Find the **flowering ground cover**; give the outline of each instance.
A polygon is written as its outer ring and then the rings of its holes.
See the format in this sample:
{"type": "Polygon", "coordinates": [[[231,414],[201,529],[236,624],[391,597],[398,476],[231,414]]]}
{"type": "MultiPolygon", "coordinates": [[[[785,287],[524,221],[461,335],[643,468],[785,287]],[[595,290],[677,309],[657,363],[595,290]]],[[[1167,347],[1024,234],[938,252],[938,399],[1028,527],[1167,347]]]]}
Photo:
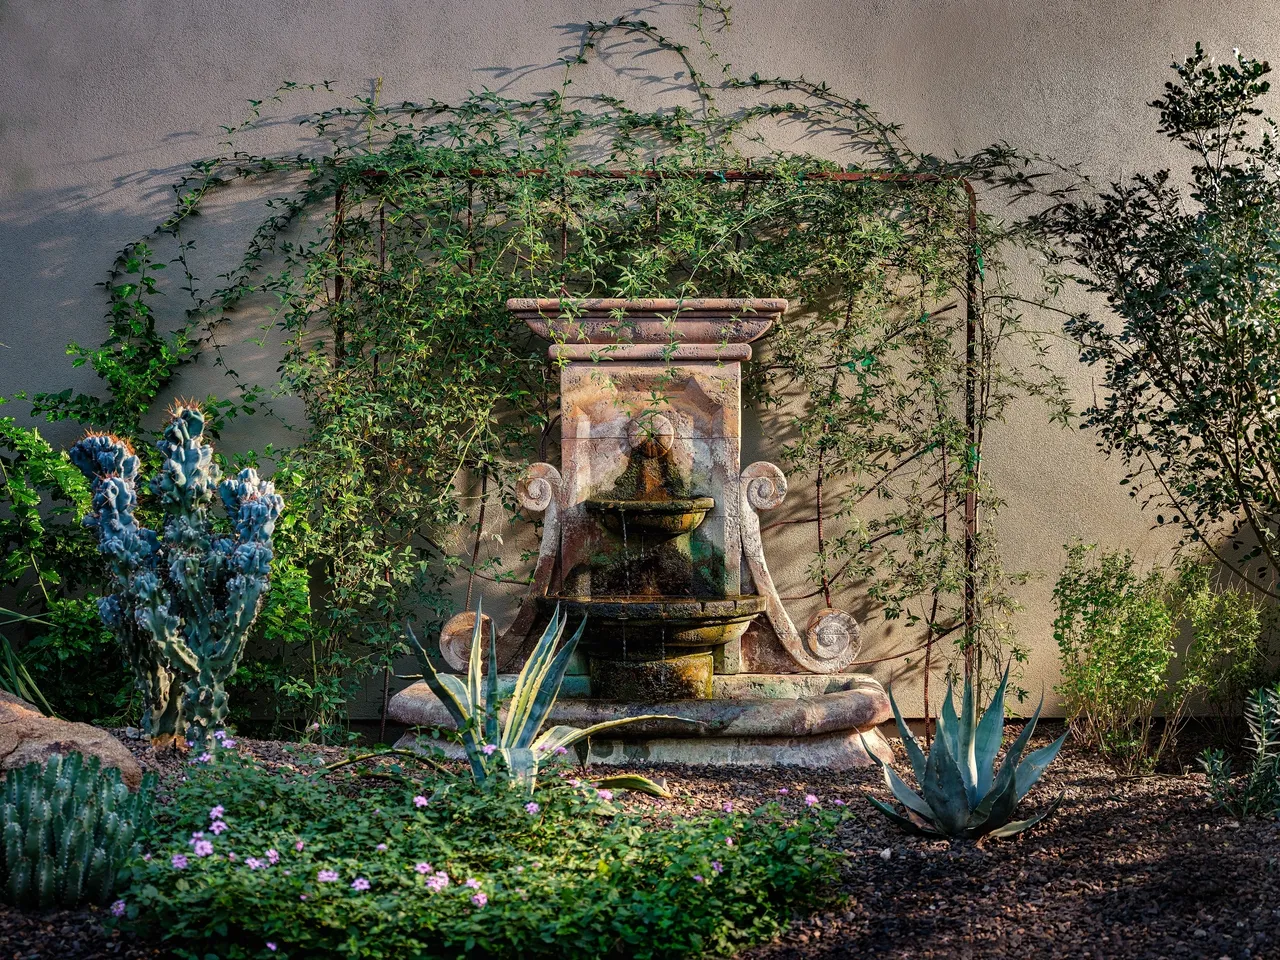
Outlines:
{"type": "MultiPolygon", "coordinates": [[[[809,865],[812,885],[793,889],[769,908],[782,930],[756,929],[765,942],[738,950],[744,960],[868,955],[889,958],[1043,957],[1262,958],[1280,954],[1280,823],[1230,820],[1211,804],[1201,774],[1188,772],[1199,743],[1186,743],[1154,777],[1126,778],[1071,744],[1027,800],[1033,808],[1066,790],[1059,812],[1019,840],[983,844],[931,842],[903,836],[865,803],[864,791],[888,798],[874,770],[858,774],[685,768],[660,770],[676,795],[670,801],[629,795],[598,803],[584,788],[556,787],[545,797],[513,799],[500,814],[528,832],[486,869],[445,849],[456,828],[436,799],[417,792],[400,795],[405,830],[387,837],[374,796],[394,793],[387,780],[350,780],[292,814],[294,832],[266,830],[270,816],[246,796],[201,786],[185,819],[170,822],[168,854],[187,857],[180,870],[154,854],[141,876],[160,878],[174,900],[168,922],[195,904],[201,917],[218,908],[264,921],[270,909],[294,908],[286,895],[319,897],[316,915],[330,918],[315,934],[336,936],[369,920],[378,904],[389,916],[378,921],[423,933],[429,924],[473,922],[511,931],[518,920],[509,897],[517,889],[542,897],[608,898],[593,915],[598,925],[617,914],[619,899],[586,869],[513,882],[516,866],[555,863],[537,851],[559,849],[567,818],[605,819],[607,809],[631,815],[642,837],[611,842],[610,851],[633,845],[632,891],[665,843],[653,826],[700,816],[720,827],[688,836],[677,890],[694,896],[654,903],[654,909],[704,918],[730,883],[761,882],[741,854],[744,841],[761,842],[760,825],[749,813],[773,807],[771,831],[808,824],[831,830],[819,846],[835,852],[839,870],[828,878],[809,865]],[[315,810],[337,796],[361,810],[368,824],[350,846],[358,855],[336,857],[315,810]],[[192,900],[196,880],[232,864],[195,852],[200,840],[240,858],[236,884],[192,900]],[[735,852],[718,853],[715,837],[734,840],[735,852]],[[427,854],[418,859],[405,844],[420,841],[427,854]],[[321,869],[338,875],[321,881],[321,869]]],[[[29,916],[0,910],[0,942],[23,958],[155,957],[172,955],[145,932],[105,926],[109,912],[91,909],[29,916]]],[[[300,762],[278,743],[243,740],[239,746],[276,767],[300,762]]],[[[564,956],[592,917],[575,901],[556,951],[564,956]]],[[[189,768],[165,765],[160,790],[170,804],[189,768]]],[[[258,933],[257,956],[284,956],[287,943],[258,933]]],[[[462,830],[497,844],[497,826],[482,817],[462,830]]],[[[799,881],[802,872],[783,858],[774,882],[799,881]]],[[[629,956],[630,949],[594,941],[605,955],[629,956]]],[[[325,761],[339,758],[340,750],[313,748],[325,761]]],[[[1046,743],[1059,731],[1048,724],[1035,743],[1046,743]]],[[[574,956],[591,956],[589,942],[574,956]]],[[[142,905],[132,893],[127,909],[142,905]]]]}

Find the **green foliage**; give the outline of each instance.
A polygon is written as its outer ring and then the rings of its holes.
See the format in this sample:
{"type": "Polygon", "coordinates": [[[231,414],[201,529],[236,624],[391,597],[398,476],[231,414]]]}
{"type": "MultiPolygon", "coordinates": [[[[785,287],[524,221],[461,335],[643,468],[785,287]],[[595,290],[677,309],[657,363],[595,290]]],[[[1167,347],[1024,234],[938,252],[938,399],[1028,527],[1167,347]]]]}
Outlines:
{"type": "Polygon", "coordinates": [[[1271,816],[1280,817],[1280,683],[1272,688],[1259,688],[1245,700],[1245,716],[1248,728],[1247,744],[1249,768],[1239,779],[1234,776],[1230,761],[1222,749],[1211,749],[1202,754],[1200,761],[1207,774],[1210,793],[1221,807],[1234,817],[1271,816]]]}
{"type": "MultiPolygon", "coordinates": [[[[488,669],[483,676],[482,609],[477,604],[467,679],[437,672],[428,655],[410,628],[406,628],[408,637],[422,667],[424,679],[456,723],[474,779],[479,783],[487,781],[495,769],[500,769],[530,793],[535,789],[540,765],[545,759],[601,732],[652,719],[673,719],[664,715],[644,715],[601,722],[582,729],[565,726],[542,729],[558,697],[568,665],[587,623],[585,617],[569,640],[559,646],[568,618],[562,618],[558,607],[516,679],[505,719],[499,720],[500,704],[495,630],[491,620],[488,669]]],[[[597,782],[603,787],[625,778],[626,788],[666,797],[667,791],[645,777],[632,776],[597,782]]]]}
{"type": "Polygon", "coordinates": [[[1205,697],[1225,711],[1263,664],[1261,609],[1247,594],[1216,584],[1207,565],[1185,560],[1174,579],[1157,569],[1140,578],[1130,552],[1093,554],[1097,546],[1075,543],[1067,547],[1067,561],[1053,593],[1059,610],[1053,626],[1061,657],[1062,681],[1058,687],[1074,732],[1125,773],[1149,772],[1177,733],[1194,698],[1205,697]],[[1182,624],[1190,628],[1191,636],[1177,676],[1171,668],[1178,657],[1177,642],[1182,624]],[[1158,738],[1151,735],[1158,716],[1164,719],[1158,738]]]}
{"type": "Polygon", "coordinates": [[[590,25],[557,90],[523,101],[486,90],[454,102],[384,104],[365,95],[306,117],[306,148],[286,156],[254,156],[243,141],[274,118],[263,111],[310,87],[289,83],[228,132],[225,155],[200,161],[176,187],[177,205],[152,238],[126,248],[109,281],[111,335],[100,351],[75,350],[108,383],[108,401],[61,393],[36,399],[39,413],[92,421],[129,434],[184,361],[204,350],[229,376],[225,411],[279,416],[267,393],[302,400],[297,446],[271,458],[302,530],[290,564],[309,575],[302,657],[268,649],[258,681],[304,707],[302,721],[337,727],[346,684],[390,667],[401,648],[400,622],[425,610],[432,620],[450,612],[456,577],[518,581],[526,574],[482,550],[479,510],[516,512],[513,483],[557,438],[557,378],[540,344],[503,307],[511,296],[786,296],[795,305],[753,366],[750,391],[763,405],[795,483],[806,476],[821,489],[823,515],[802,520],[818,532],[810,595],[835,603],[844,591],[868,592],[877,615],[955,642],[991,671],[1019,650],[1007,629],[1016,575],[1002,569],[993,524],[986,523],[976,545],[978,623],[969,631],[962,613],[966,561],[959,512],[970,491],[988,516],[1001,502],[981,470],[984,434],[1016,396],[1042,395],[1062,417],[1061,384],[1040,364],[1041,340],[1018,310],[1041,299],[1006,283],[1005,260],[1023,261],[1039,241],[1020,227],[981,216],[971,235],[962,177],[1014,195],[1030,189],[1024,161],[1005,146],[953,161],[914,152],[868,105],[804,79],[738,77],[704,33],[698,5],[699,48],[692,48],[631,17],[590,25]],[[581,74],[598,49],[616,42],[639,42],[674,61],[697,106],[638,108],[615,97],[582,92],[581,74]],[[208,197],[244,182],[270,189],[271,198],[236,267],[212,285],[197,278],[195,224],[208,197]],[[271,303],[260,340],[284,339],[280,384],[249,382],[230,367],[221,349],[233,321],[271,303]],[[796,121],[841,161],[763,148],[770,126],[796,121]],[[978,333],[972,358],[963,349],[966,314],[960,302],[972,269],[981,270],[970,310],[978,333]],[[976,381],[973,436],[955,399],[971,375],[976,381]],[[154,274],[163,244],[179,267],[167,287],[154,274]],[[188,309],[162,322],[154,293],[188,309]],[[875,175],[849,183],[829,178],[855,164],[875,175]],[[580,168],[636,171],[620,178],[571,175],[580,168]],[[727,114],[717,99],[728,90],[747,105],[727,114]],[[748,182],[727,179],[728,170],[751,170],[748,182]]]}
{"type": "Polygon", "coordinates": [[[132,677],[125,670],[118,641],[102,622],[96,602],[83,599],[53,599],[33,632],[34,636],[23,648],[22,659],[34,682],[52,697],[58,715],[69,720],[92,723],[102,726],[118,726],[130,721],[138,714],[135,708],[136,690],[132,677]]]}
{"type": "Polygon", "coordinates": [[[904,807],[901,812],[869,795],[871,803],[905,831],[929,837],[1004,838],[1015,836],[1052,814],[1062,800],[1061,794],[1041,814],[1014,822],[1015,809],[1056,757],[1067,735],[1022,757],[1039,721],[1040,705],[995,768],[1004,733],[1004,700],[1008,677],[1007,670],[980,720],[976,715],[974,685],[969,679],[965,682],[960,715],[956,713],[950,685],[938,719],[936,735],[927,758],[916,742],[890,692],[890,698],[902,743],[906,749],[920,793],[911,790],[888,763],[876,757],[892,795],[904,807]]]}
{"type": "Polygon", "coordinates": [[[136,839],[147,825],[156,775],[148,773],[137,793],[131,794],[115,768],[101,769],[99,759],[74,753],[67,756],[53,754],[44,766],[34,763],[7,773],[0,790],[0,899],[23,909],[79,906],[85,903],[105,905],[115,894],[118,873],[139,851],[136,839]]]}
{"type": "Polygon", "coordinates": [[[113,591],[98,604],[103,621],[120,639],[145,697],[144,727],[158,746],[170,746],[180,734],[197,749],[204,749],[209,735],[226,723],[227,709],[226,680],[234,673],[259,605],[268,588],[272,532],[283,505],[272,486],[249,467],[219,483],[220,470],[213,458],[212,447],[202,442],[205,419],[198,407],[177,405],[158,445],[163,465],[150,484],[165,518],[162,536],[138,524],[135,518],[138,459],[126,443],[111,435],[89,434],[71,449],[71,459],[92,483],[94,502],[85,523],[98,531],[100,547],[113,582],[113,591]],[[216,492],[221,498],[231,530],[217,532],[209,508],[216,492]]]}
{"type": "Polygon", "coordinates": [[[130,926],[186,958],[238,958],[273,956],[303,958],[564,957],[567,946],[575,957],[687,957],[728,954],[775,934],[796,910],[813,910],[836,876],[838,858],[818,840],[835,826],[836,816],[810,811],[791,823],[774,804],[747,815],[683,818],[662,813],[628,814],[592,789],[553,777],[531,795],[510,781],[455,781],[421,790],[428,802],[415,805],[413,783],[334,776],[322,779],[295,769],[267,770],[225,753],[181,786],[151,842],[152,860],[134,863],[132,890],[125,894],[130,926]],[[206,856],[196,855],[197,839],[211,844],[206,856]],[[174,854],[187,858],[183,869],[173,867],[174,854]],[[335,880],[321,881],[321,871],[333,871],[335,880]]]}
{"type": "Polygon", "coordinates": [[[1280,301],[1274,294],[1280,279],[1280,159],[1272,121],[1256,105],[1268,89],[1269,64],[1240,55],[1216,65],[1198,43],[1193,55],[1173,66],[1177,78],[1152,105],[1159,113],[1159,132],[1191,153],[1189,183],[1180,186],[1167,170],[1137,175],[1096,195],[1052,208],[1043,223],[1081,271],[1079,283],[1105,297],[1121,323],[1080,316],[1066,324],[1086,363],[1101,366],[1102,400],[1086,412],[1085,423],[1099,430],[1101,447],[1124,458],[1131,494],[1156,511],[1156,523],[1173,523],[1258,590],[1275,598],[1280,507],[1280,423],[1273,413],[1280,382],[1280,301]]]}

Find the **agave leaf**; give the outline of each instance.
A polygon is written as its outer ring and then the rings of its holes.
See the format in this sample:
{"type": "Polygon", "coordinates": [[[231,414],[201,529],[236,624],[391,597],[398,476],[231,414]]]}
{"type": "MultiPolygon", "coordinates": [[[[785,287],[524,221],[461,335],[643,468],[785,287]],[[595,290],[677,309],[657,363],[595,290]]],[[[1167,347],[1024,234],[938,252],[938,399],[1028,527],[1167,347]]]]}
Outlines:
{"type": "Polygon", "coordinates": [[[970,817],[966,831],[966,836],[971,839],[976,839],[1009,821],[1016,807],[1018,800],[1013,765],[1002,765],[1000,774],[996,779],[994,788],[988,792],[970,817]]]}
{"type": "MultiPolygon", "coordinates": [[[[496,644],[496,630],[491,619],[490,625],[489,662],[484,705],[484,736],[486,743],[497,745],[499,741],[498,708],[499,704],[498,685],[498,670],[496,644]]],[[[476,615],[477,624],[481,622],[481,608],[478,600],[476,615]]]]}
{"type": "MultiPolygon", "coordinates": [[[[585,628],[586,622],[585,616],[578,628],[555,656],[548,661],[534,699],[529,709],[529,713],[520,736],[520,745],[529,745],[537,735],[554,705],[558,697],[570,660],[576,649],[585,628]]],[[[553,643],[548,649],[554,649],[553,643]]]]}
{"type": "Polygon", "coordinates": [[[958,752],[953,754],[962,775],[970,808],[976,807],[982,796],[977,789],[977,773],[975,747],[975,693],[974,686],[970,679],[965,680],[962,695],[962,705],[958,733],[958,752]]]}
{"type": "Polygon", "coordinates": [[[868,794],[867,799],[879,810],[883,813],[894,823],[902,829],[912,834],[934,838],[944,835],[937,831],[928,829],[903,816],[891,807],[868,794]]]}
{"type": "Polygon", "coordinates": [[[607,777],[592,781],[596,789],[622,789],[662,798],[669,798],[673,795],[662,785],[644,776],[631,774],[607,777]]]}
{"type": "Polygon", "coordinates": [[[1009,673],[1007,666],[1002,679],[978,725],[976,734],[975,753],[977,791],[979,795],[985,797],[992,789],[996,758],[1003,740],[1004,716],[1004,701],[1009,673]]]}
{"type": "Polygon", "coordinates": [[[538,733],[550,705],[558,695],[559,685],[549,690],[548,676],[556,663],[556,647],[562,636],[567,620],[557,607],[550,622],[535,646],[517,680],[518,694],[513,700],[513,706],[508,718],[506,737],[511,744],[527,747],[538,733]],[[548,704],[539,717],[534,717],[539,704],[548,704]]]}
{"type": "Polygon", "coordinates": [[[467,697],[473,714],[479,709],[482,703],[481,676],[483,651],[482,646],[482,613],[481,606],[478,602],[473,631],[467,682],[467,697]]]}
{"type": "Polygon", "coordinates": [[[885,777],[886,783],[896,799],[908,809],[929,820],[934,819],[934,814],[927,802],[907,786],[889,764],[881,763],[882,769],[885,777]]]}
{"type": "Polygon", "coordinates": [[[965,828],[971,811],[966,786],[959,767],[952,754],[947,740],[940,735],[935,741],[927,760],[924,780],[920,783],[922,795],[932,812],[932,819],[942,831],[951,836],[959,835],[965,828]]]}
{"type": "Polygon", "coordinates": [[[1017,786],[1017,799],[1021,801],[1042,775],[1056,757],[1068,735],[1069,730],[1054,742],[1031,753],[1017,766],[1015,779],[1017,786]]]}
{"type": "Polygon", "coordinates": [[[1035,816],[1021,821],[1013,821],[991,831],[988,836],[995,838],[1008,838],[1016,835],[1039,823],[1053,813],[1061,803],[1065,795],[1065,790],[1043,811],[1035,816]]]}
{"type": "MultiPolygon", "coordinates": [[[[903,718],[890,688],[888,695],[902,743],[910,761],[917,784],[923,781],[926,764],[926,759],[921,749],[911,733],[903,718]]],[[[867,748],[868,755],[875,755],[867,748]]],[[[867,746],[864,739],[864,749],[867,746]]]]}
{"type": "Polygon", "coordinates": [[[461,733],[463,742],[473,774],[478,783],[486,779],[486,773],[477,748],[472,727],[472,706],[468,699],[468,689],[456,676],[438,673],[428,658],[424,649],[407,623],[405,632],[409,638],[422,667],[424,681],[445,707],[461,733]]]}
{"type": "Polygon", "coordinates": [[[1033,734],[1039,718],[1043,704],[1043,696],[1032,716],[1024,725],[1022,730],[1008,749],[1005,756],[1005,763],[1012,763],[1016,766],[1033,734]]]}
{"type": "Polygon", "coordinates": [[[536,784],[538,765],[537,758],[533,750],[526,748],[510,748],[504,747],[499,751],[503,757],[510,773],[517,783],[532,793],[536,784]]]}
{"type": "Polygon", "coordinates": [[[949,683],[946,695],[939,714],[936,733],[938,737],[947,740],[949,750],[952,756],[958,756],[960,752],[958,736],[959,720],[954,707],[952,687],[949,683]]]}

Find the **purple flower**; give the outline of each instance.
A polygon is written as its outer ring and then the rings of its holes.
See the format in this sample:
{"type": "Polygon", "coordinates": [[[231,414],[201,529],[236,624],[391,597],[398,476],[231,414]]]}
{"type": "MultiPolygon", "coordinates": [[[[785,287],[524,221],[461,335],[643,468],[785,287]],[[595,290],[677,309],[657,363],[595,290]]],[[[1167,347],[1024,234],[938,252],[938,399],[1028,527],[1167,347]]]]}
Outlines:
{"type": "Polygon", "coordinates": [[[234,748],[236,744],[236,740],[229,738],[225,738],[222,742],[222,746],[226,748],[234,748]]]}
{"type": "Polygon", "coordinates": [[[218,836],[229,828],[225,821],[218,820],[212,823],[210,827],[211,832],[218,836]]]}
{"type": "Polygon", "coordinates": [[[237,860],[237,855],[233,852],[231,852],[227,855],[229,860],[233,861],[237,860]]]}
{"type": "Polygon", "coordinates": [[[607,789],[597,789],[597,796],[604,801],[609,801],[613,799],[613,792],[607,789]]]}
{"type": "Polygon", "coordinates": [[[257,870],[267,866],[266,862],[255,857],[248,857],[245,862],[248,867],[252,870],[257,870]]]}
{"type": "Polygon", "coordinates": [[[812,807],[818,805],[819,801],[818,797],[813,794],[807,794],[804,800],[806,807],[812,807]]]}
{"type": "Polygon", "coordinates": [[[380,852],[387,851],[388,847],[386,843],[378,843],[375,849],[380,852]]]}
{"type": "Polygon", "coordinates": [[[425,886],[433,892],[439,892],[447,887],[450,881],[446,873],[441,871],[425,879],[425,886]]]}
{"type": "Polygon", "coordinates": [[[554,752],[558,755],[562,756],[568,754],[568,749],[563,746],[557,746],[554,752]]]}
{"type": "Polygon", "coordinates": [[[845,802],[841,799],[836,799],[832,802],[834,806],[846,806],[845,802]]]}
{"type": "Polygon", "coordinates": [[[144,862],[149,862],[152,858],[152,854],[148,853],[144,853],[142,858],[144,862]]]}
{"type": "Polygon", "coordinates": [[[468,878],[465,882],[465,886],[469,888],[478,890],[481,886],[481,882],[474,878],[468,878]]]}
{"type": "Polygon", "coordinates": [[[723,812],[728,813],[733,813],[733,805],[732,801],[726,801],[722,807],[723,812]]]}
{"type": "Polygon", "coordinates": [[[329,869],[319,870],[316,881],[324,883],[337,881],[340,877],[336,871],[329,869]]]}
{"type": "Polygon", "coordinates": [[[300,894],[300,901],[304,901],[308,898],[306,894],[300,894]]]}
{"type": "Polygon", "coordinates": [[[184,855],[180,854],[176,854],[171,857],[171,864],[174,869],[181,870],[186,869],[188,865],[188,858],[184,855]]]}
{"type": "Polygon", "coordinates": [[[213,756],[208,752],[204,752],[196,758],[196,762],[204,764],[211,762],[213,756]]]}
{"type": "Polygon", "coordinates": [[[273,865],[277,864],[280,858],[279,853],[274,849],[268,849],[266,852],[266,856],[269,863],[273,865]]]}
{"type": "Polygon", "coordinates": [[[294,847],[296,851],[301,852],[304,848],[305,844],[301,839],[295,843],[294,847]]]}
{"type": "Polygon", "coordinates": [[[525,805],[524,809],[531,815],[537,815],[540,811],[540,805],[536,802],[531,801],[525,805]]]}
{"type": "Polygon", "coordinates": [[[694,875],[692,879],[698,883],[703,883],[704,879],[702,875],[694,875]]]}
{"type": "Polygon", "coordinates": [[[478,908],[482,908],[486,906],[488,900],[487,895],[483,892],[478,892],[470,898],[472,903],[478,908]]]}
{"type": "Polygon", "coordinates": [[[210,856],[213,852],[213,845],[211,841],[202,839],[193,842],[193,851],[195,856],[200,857],[210,856]]]}
{"type": "Polygon", "coordinates": [[[486,756],[490,756],[498,749],[497,745],[491,744],[487,744],[482,748],[481,752],[485,754],[486,756]]]}
{"type": "Polygon", "coordinates": [[[789,794],[788,788],[779,788],[778,793],[781,795],[785,795],[789,794]]]}
{"type": "Polygon", "coordinates": [[[576,778],[572,778],[567,781],[570,786],[574,788],[581,786],[582,781],[576,778]]]}
{"type": "Polygon", "coordinates": [[[213,807],[209,812],[209,819],[214,821],[219,820],[225,815],[225,808],[220,804],[213,807]]]}
{"type": "Polygon", "coordinates": [[[414,796],[413,802],[416,808],[422,808],[428,805],[429,801],[424,795],[414,796]]]}
{"type": "Polygon", "coordinates": [[[732,837],[728,837],[725,842],[727,846],[732,847],[734,846],[734,840],[732,837]]]}
{"type": "Polygon", "coordinates": [[[110,910],[113,916],[120,917],[125,914],[127,907],[126,903],[123,899],[119,899],[111,905],[110,910]]]}
{"type": "Polygon", "coordinates": [[[320,724],[317,722],[313,722],[308,729],[313,732],[316,732],[320,730],[320,724]]]}
{"type": "Polygon", "coordinates": [[[424,862],[419,862],[414,868],[417,873],[424,875],[433,872],[434,869],[431,864],[424,862]]]}
{"type": "Polygon", "coordinates": [[[269,941],[265,943],[267,949],[273,952],[277,951],[277,944],[273,942],[269,941]]]}
{"type": "Polygon", "coordinates": [[[718,875],[723,872],[723,866],[721,862],[717,860],[711,862],[711,867],[714,873],[718,875]]]}
{"type": "Polygon", "coordinates": [[[370,883],[366,878],[358,877],[351,883],[351,888],[357,891],[367,891],[370,887],[370,883]]]}

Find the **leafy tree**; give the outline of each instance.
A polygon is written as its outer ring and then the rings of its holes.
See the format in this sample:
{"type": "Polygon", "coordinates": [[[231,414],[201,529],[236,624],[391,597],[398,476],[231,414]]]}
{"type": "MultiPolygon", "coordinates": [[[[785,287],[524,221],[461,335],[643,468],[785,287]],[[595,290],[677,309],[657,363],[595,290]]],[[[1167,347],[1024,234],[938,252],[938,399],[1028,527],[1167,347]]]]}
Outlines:
{"type": "Polygon", "coordinates": [[[1159,132],[1190,153],[1190,170],[1184,185],[1167,169],[1111,185],[1093,197],[1055,206],[1043,215],[1042,226],[1064,245],[1064,255],[1079,268],[1077,278],[1088,290],[1104,295],[1120,322],[1082,315],[1070,320],[1065,329],[1080,345],[1083,362],[1101,368],[1101,397],[1085,412],[1085,423],[1098,431],[1102,448],[1123,458],[1131,493],[1154,511],[1157,524],[1179,523],[1187,540],[1198,541],[1251,586],[1275,598],[1280,564],[1280,257],[1280,160],[1273,123],[1256,105],[1269,88],[1269,65],[1236,52],[1231,62],[1215,64],[1198,43],[1192,56],[1172,66],[1177,76],[1151,105],[1159,112],[1159,132]]]}

